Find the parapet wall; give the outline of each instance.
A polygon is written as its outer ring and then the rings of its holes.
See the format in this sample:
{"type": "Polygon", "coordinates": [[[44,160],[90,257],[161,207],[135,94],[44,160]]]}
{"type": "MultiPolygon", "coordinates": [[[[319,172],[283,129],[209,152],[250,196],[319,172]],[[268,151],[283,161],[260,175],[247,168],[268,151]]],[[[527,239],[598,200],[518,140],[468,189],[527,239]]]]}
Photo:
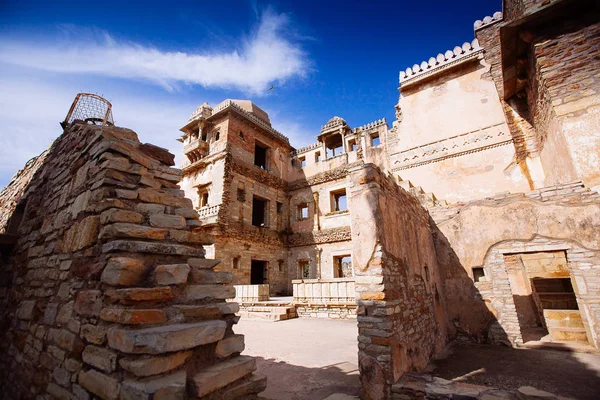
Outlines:
{"type": "Polygon", "coordinates": [[[212,271],[218,261],[205,259],[202,245],[210,242],[212,238],[190,231],[198,224],[197,214],[176,184],[180,179],[180,170],[168,167],[173,157],[162,149],[140,143],[133,131],[120,128],[73,124],[53,144],[40,167],[23,192],[19,205],[25,209],[12,255],[1,264],[0,391],[5,399],[54,398],[64,399],[97,397],[104,399],[210,398],[233,399],[242,397],[253,398],[265,387],[264,379],[254,377],[255,359],[238,355],[244,348],[243,336],[232,333],[238,305],[224,301],[235,296],[230,273],[212,271]]]}

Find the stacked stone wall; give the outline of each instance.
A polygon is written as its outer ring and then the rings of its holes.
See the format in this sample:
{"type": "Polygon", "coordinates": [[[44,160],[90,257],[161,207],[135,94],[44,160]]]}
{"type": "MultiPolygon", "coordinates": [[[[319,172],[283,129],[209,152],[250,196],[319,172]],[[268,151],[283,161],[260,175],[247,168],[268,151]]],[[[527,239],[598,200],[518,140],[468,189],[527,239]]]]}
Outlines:
{"type": "Polygon", "coordinates": [[[361,210],[361,214],[353,214],[352,226],[353,258],[358,306],[357,315],[359,334],[359,366],[365,399],[391,399],[391,385],[397,381],[404,372],[423,369],[433,355],[444,347],[446,340],[445,318],[442,297],[442,283],[440,279],[428,214],[415,198],[396,185],[393,178],[384,175],[374,165],[368,164],[363,168],[352,171],[349,204],[352,209],[361,210]]]}
{"type": "Polygon", "coordinates": [[[25,215],[18,231],[19,238],[11,256],[2,266],[0,388],[3,398],[115,399],[186,398],[254,398],[264,387],[264,379],[253,376],[255,359],[238,355],[244,348],[243,336],[234,334],[232,328],[237,321],[238,304],[224,302],[235,296],[230,274],[212,270],[218,261],[205,259],[202,245],[211,242],[210,236],[191,232],[191,228],[198,225],[197,214],[177,186],[181,171],[168,167],[173,156],[154,146],[140,144],[135,133],[127,129],[76,124],[69,127],[50,149],[43,164],[31,180],[20,201],[25,205],[25,215]]]}

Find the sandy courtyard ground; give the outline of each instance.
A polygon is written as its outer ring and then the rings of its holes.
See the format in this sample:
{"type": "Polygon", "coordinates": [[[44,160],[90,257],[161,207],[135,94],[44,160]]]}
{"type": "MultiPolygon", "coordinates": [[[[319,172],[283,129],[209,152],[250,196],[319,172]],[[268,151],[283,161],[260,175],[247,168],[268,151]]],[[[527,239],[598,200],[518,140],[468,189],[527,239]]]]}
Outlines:
{"type": "Polygon", "coordinates": [[[300,318],[277,322],[242,319],[234,328],[235,332],[245,335],[246,348],[243,354],[257,357],[258,373],[268,377],[267,389],[260,395],[266,399],[279,400],[322,400],[335,393],[357,396],[360,388],[357,361],[357,322],[352,320],[327,320],[300,318]]]}

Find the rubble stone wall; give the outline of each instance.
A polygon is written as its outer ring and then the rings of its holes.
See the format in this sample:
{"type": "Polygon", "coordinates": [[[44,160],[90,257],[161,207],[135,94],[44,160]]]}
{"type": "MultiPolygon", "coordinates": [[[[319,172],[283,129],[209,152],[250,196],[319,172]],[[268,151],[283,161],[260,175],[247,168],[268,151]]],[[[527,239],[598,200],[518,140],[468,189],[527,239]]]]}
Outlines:
{"type": "Polygon", "coordinates": [[[135,133],[127,129],[76,124],[69,127],[53,145],[20,200],[25,206],[24,218],[18,231],[19,238],[11,257],[1,267],[0,389],[3,398],[113,399],[186,398],[194,397],[235,399],[246,395],[253,399],[264,388],[265,380],[253,376],[255,359],[238,355],[244,348],[243,336],[232,333],[238,305],[224,301],[235,296],[230,274],[212,270],[218,261],[205,259],[202,245],[211,242],[209,236],[192,232],[190,228],[198,225],[197,214],[176,184],[182,173],[162,162],[173,157],[160,148],[140,144],[135,133]]]}
{"type": "Polygon", "coordinates": [[[395,184],[392,178],[384,175],[378,168],[369,163],[363,168],[358,168],[351,172],[350,208],[362,211],[353,215],[352,225],[353,255],[357,297],[357,314],[359,333],[359,363],[364,399],[391,399],[391,385],[397,381],[404,372],[423,369],[433,355],[444,347],[447,339],[443,303],[443,285],[439,275],[434,245],[427,212],[416,199],[395,184]]]}

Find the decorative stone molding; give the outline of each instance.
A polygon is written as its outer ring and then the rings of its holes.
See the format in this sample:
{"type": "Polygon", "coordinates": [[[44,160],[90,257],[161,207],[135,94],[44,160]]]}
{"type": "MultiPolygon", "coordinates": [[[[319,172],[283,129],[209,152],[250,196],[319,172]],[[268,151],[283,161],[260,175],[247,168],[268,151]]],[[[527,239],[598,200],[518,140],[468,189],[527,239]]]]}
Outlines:
{"type": "Polygon", "coordinates": [[[307,146],[294,150],[290,152],[290,156],[293,157],[297,156],[297,155],[305,153],[312,150],[320,148],[323,144],[321,142],[317,142],[307,146]]]}
{"type": "MultiPolygon", "coordinates": [[[[363,164],[362,160],[354,163],[348,164],[342,166],[329,171],[322,172],[314,175],[305,179],[297,180],[288,184],[288,190],[291,191],[297,190],[305,187],[328,182],[344,178],[348,175],[348,171],[352,168],[363,164]]],[[[348,153],[343,153],[344,155],[348,153]]]]}
{"type": "Polygon", "coordinates": [[[285,190],[287,186],[286,181],[254,165],[250,166],[239,161],[232,157],[230,161],[231,165],[231,171],[238,173],[270,187],[277,189],[285,190]]]}
{"type": "Polygon", "coordinates": [[[501,127],[504,123],[502,122],[479,130],[470,132],[460,135],[402,151],[391,156],[394,171],[402,170],[415,167],[434,162],[438,162],[449,158],[472,153],[511,143],[512,139],[510,133],[504,131],[501,127]]]}
{"type": "Polygon", "coordinates": [[[221,207],[220,203],[219,205],[217,205],[206,207],[201,208],[196,211],[198,211],[199,219],[209,218],[210,217],[218,215],[221,207]]]}
{"type": "Polygon", "coordinates": [[[291,247],[297,247],[318,244],[331,243],[351,240],[351,234],[349,225],[344,227],[339,227],[321,230],[322,231],[317,231],[305,233],[294,233],[288,236],[288,245],[291,247]]]}
{"type": "Polygon", "coordinates": [[[342,118],[337,116],[335,116],[329,120],[325,126],[324,124],[321,128],[321,134],[332,131],[338,128],[347,126],[347,125],[346,121],[342,118]]]}
{"type": "Polygon", "coordinates": [[[428,61],[424,61],[419,64],[414,64],[412,68],[408,67],[405,71],[401,71],[399,75],[400,87],[404,88],[412,84],[466,62],[482,57],[483,50],[480,46],[478,40],[474,39],[471,43],[466,42],[461,46],[457,46],[452,50],[448,50],[443,54],[439,53],[436,57],[430,57],[428,61]]]}
{"type": "Polygon", "coordinates": [[[377,120],[362,126],[356,128],[352,131],[355,133],[359,131],[365,131],[369,130],[385,125],[387,126],[387,122],[385,116],[384,118],[377,120]]]}
{"type": "Polygon", "coordinates": [[[491,16],[487,16],[482,20],[478,20],[474,22],[474,30],[478,30],[488,26],[495,23],[503,20],[503,16],[502,12],[496,12],[490,17],[491,16]]]}

